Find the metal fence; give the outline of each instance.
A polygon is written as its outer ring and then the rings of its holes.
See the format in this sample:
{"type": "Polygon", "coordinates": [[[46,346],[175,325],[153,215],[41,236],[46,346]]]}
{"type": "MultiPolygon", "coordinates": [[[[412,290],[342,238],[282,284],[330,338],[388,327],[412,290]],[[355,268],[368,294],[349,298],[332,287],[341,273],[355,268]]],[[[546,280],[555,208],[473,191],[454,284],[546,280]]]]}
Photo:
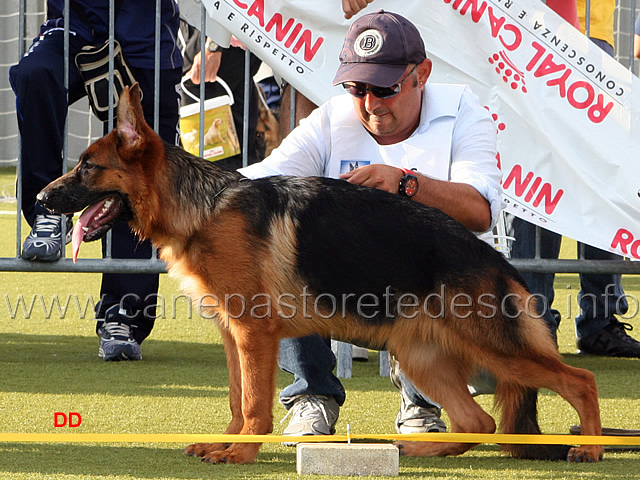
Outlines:
{"type": "MultiPolygon", "coordinates": [[[[0,3],[0,167],[19,166],[19,137],[16,119],[14,94],[9,84],[8,69],[16,63],[38,33],[45,16],[46,0],[5,0],[0,3]]],[[[156,258],[145,260],[127,260],[110,258],[108,247],[106,258],[94,259],[79,259],[75,265],[68,257],[52,263],[29,262],[21,259],[20,254],[23,237],[27,235],[21,229],[20,190],[18,181],[16,200],[16,248],[14,257],[0,257],[0,271],[46,272],[158,273],[166,271],[164,263],[156,258]]],[[[522,271],[568,273],[609,273],[640,274],[640,263],[626,260],[587,260],[583,258],[550,260],[537,256],[532,259],[511,259],[512,263],[522,271]]],[[[102,135],[103,126],[90,112],[87,101],[83,99],[70,107],[67,124],[67,133],[63,155],[65,168],[71,168],[82,151],[91,143],[102,135]]],[[[637,0],[619,0],[616,8],[615,25],[616,59],[637,75],[640,66],[633,59],[633,39],[634,21],[638,13],[637,0]]],[[[7,200],[7,186],[0,186],[0,194],[7,200]]],[[[594,0],[587,0],[587,9],[594,0]]],[[[196,27],[204,28],[204,21],[196,27]]],[[[160,61],[156,58],[156,70],[160,61]]],[[[245,112],[248,104],[245,100],[245,112]]],[[[253,81],[250,77],[245,82],[253,81]]]]}

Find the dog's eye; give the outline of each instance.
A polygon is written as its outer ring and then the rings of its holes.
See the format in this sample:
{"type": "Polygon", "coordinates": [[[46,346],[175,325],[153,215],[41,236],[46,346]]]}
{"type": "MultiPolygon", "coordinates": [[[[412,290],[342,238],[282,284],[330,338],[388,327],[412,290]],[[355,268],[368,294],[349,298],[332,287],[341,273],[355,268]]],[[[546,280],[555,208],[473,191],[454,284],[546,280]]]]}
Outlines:
{"type": "Polygon", "coordinates": [[[102,167],[101,166],[91,162],[87,160],[86,159],[83,163],[83,167],[82,167],[84,171],[90,171],[98,169],[102,169],[102,167]]]}

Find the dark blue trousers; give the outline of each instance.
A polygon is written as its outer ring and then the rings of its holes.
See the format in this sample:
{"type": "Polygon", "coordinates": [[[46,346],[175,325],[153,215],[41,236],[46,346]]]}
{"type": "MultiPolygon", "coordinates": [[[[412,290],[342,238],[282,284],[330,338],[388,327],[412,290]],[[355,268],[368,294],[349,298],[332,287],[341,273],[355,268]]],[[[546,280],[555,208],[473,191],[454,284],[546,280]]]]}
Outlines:
{"type": "MultiPolygon", "coordinates": [[[[574,319],[577,338],[583,338],[594,334],[609,325],[616,315],[624,315],[628,309],[628,302],[621,285],[621,274],[580,274],[581,289],[578,295],[578,302],[582,312],[574,319]]],[[[543,273],[523,272],[522,275],[532,293],[541,295],[547,305],[542,305],[543,319],[555,336],[561,316],[559,311],[551,309],[555,296],[554,285],[555,273],[543,273]]],[[[507,215],[507,232],[515,238],[512,249],[512,258],[535,258],[535,225],[512,215],[507,215]]],[[[541,233],[540,257],[547,259],[558,259],[562,237],[558,234],[542,228],[541,233]]],[[[584,258],[588,259],[605,260],[620,259],[614,254],[585,244],[584,258]]]]}
{"type": "MultiPolygon", "coordinates": [[[[64,84],[64,51],[62,30],[51,30],[35,39],[26,55],[9,72],[11,84],[16,96],[17,116],[21,139],[22,210],[27,222],[32,226],[37,214],[45,213],[44,209],[35,200],[37,193],[49,183],[62,174],[63,162],[62,156],[64,128],[69,105],[86,95],[83,83],[77,72],[74,61],[75,54],[82,48],[84,42],[71,33],[69,44],[69,82],[68,99],[64,84]]],[[[103,274],[100,299],[96,308],[96,319],[104,318],[105,309],[121,302],[131,316],[134,335],[139,343],[150,334],[156,314],[158,274],[103,274]]],[[[181,79],[181,69],[160,71],[160,100],[159,133],[166,142],[178,144],[179,92],[176,88],[181,79]]],[[[112,258],[151,258],[151,247],[149,242],[140,242],[125,223],[113,228],[112,258]]],[[[153,126],[153,87],[154,71],[130,66],[133,73],[139,83],[144,95],[142,104],[147,122],[153,126]]]]}

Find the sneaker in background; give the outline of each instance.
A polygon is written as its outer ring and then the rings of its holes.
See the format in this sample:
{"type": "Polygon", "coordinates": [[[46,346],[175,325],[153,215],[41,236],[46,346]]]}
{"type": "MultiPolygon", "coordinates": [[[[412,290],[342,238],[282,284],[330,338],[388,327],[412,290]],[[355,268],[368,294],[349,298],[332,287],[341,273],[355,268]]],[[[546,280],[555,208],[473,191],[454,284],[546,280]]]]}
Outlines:
{"type": "Polygon", "coordinates": [[[442,433],[446,432],[446,424],[441,420],[440,415],[441,411],[438,407],[426,408],[422,407],[408,401],[404,395],[402,395],[401,406],[400,410],[397,415],[395,425],[397,433],[404,434],[438,432],[442,433]]]}
{"type": "Polygon", "coordinates": [[[119,305],[114,305],[105,311],[105,318],[102,325],[98,329],[98,335],[100,339],[99,353],[98,355],[106,361],[135,360],[141,360],[142,358],[140,346],[133,337],[130,319],[126,315],[126,311],[120,309],[119,305]]]}
{"type": "Polygon", "coordinates": [[[578,353],[603,356],[636,358],[640,358],[640,342],[630,336],[625,332],[633,329],[632,325],[613,319],[609,325],[595,333],[586,337],[577,340],[578,353]]]}
{"type": "Polygon", "coordinates": [[[446,425],[441,419],[441,409],[435,406],[427,408],[417,405],[410,400],[402,387],[400,376],[401,371],[399,363],[393,355],[389,355],[390,367],[390,377],[393,384],[401,392],[401,406],[396,418],[395,426],[397,433],[403,434],[439,432],[443,433],[446,432],[446,425]]]}
{"type": "Polygon", "coordinates": [[[36,216],[32,230],[25,240],[23,246],[21,255],[23,259],[33,261],[52,262],[60,259],[64,245],[71,241],[73,226],[72,218],[64,215],[42,214],[36,216]],[[62,218],[66,219],[66,229],[64,243],[62,237],[62,218]]]}

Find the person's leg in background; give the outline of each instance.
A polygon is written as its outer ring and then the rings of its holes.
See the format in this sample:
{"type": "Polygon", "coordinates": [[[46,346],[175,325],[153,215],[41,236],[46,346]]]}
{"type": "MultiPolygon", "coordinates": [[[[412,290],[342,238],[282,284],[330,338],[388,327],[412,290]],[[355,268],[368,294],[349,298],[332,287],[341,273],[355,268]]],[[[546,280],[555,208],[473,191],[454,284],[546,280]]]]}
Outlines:
{"type": "MultiPolygon", "coordinates": [[[[527,284],[531,293],[537,296],[537,315],[541,314],[555,340],[561,317],[559,312],[551,308],[555,297],[554,284],[555,273],[520,272],[527,284]]],[[[535,258],[536,250],[536,225],[513,215],[505,215],[507,234],[515,238],[512,248],[512,258],[530,259],[535,258]]],[[[562,238],[559,234],[540,228],[540,258],[547,259],[558,259],[562,238]]]]}
{"type": "MultiPolygon", "coordinates": [[[[106,360],[138,360],[142,358],[140,345],[152,330],[155,320],[159,278],[158,274],[119,274],[105,273],[102,278],[101,299],[96,308],[96,330],[101,339],[99,354],[106,360]]],[[[166,142],[177,145],[179,140],[179,132],[178,128],[180,99],[177,87],[181,77],[181,69],[160,70],[160,97],[159,134],[166,142]]],[[[152,248],[149,241],[140,242],[126,224],[117,224],[112,230],[112,250],[111,254],[113,258],[125,258],[146,259],[151,258],[152,248]]],[[[139,82],[143,95],[142,105],[146,120],[149,125],[154,126],[154,101],[153,88],[154,70],[132,68],[135,78],[139,82]]],[[[105,244],[103,240],[103,254],[105,244]]]]}
{"type": "MultiPolygon", "coordinates": [[[[581,290],[578,297],[581,312],[575,319],[578,353],[606,356],[640,358],[640,343],[626,333],[633,329],[630,324],[617,320],[616,315],[624,315],[628,310],[628,303],[621,284],[621,274],[580,274],[581,290]]],[[[585,244],[584,259],[601,260],[620,260],[620,256],[585,244]]]]}
{"type": "MultiPolygon", "coordinates": [[[[36,202],[36,194],[49,183],[62,175],[63,161],[62,157],[64,129],[68,106],[86,94],[81,80],[74,68],[69,69],[69,98],[64,86],[64,57],[63,30],[52,30],[36,38],[25,56],[9,71],[11,84],[16,96],[17,117],[21,140],[21,163],[22,209],[24,217],[33,228],[25,241],[22,253],[23,259],[41,261],[55,261],[59,259],[67,239],[63,239],[61,234],[62,216],[52,214],[36,202]]],[[[72,55],[82,47],[77,39],[71,36],[69,46],[72,55]]],[[[67,218],[66,233],[69,241],[72,227],[71,218],[67,218]]]]}
{"type": "MultiPolygon", "coordinates": [[[[628,303],[621,285],[621,275],[613,274],[580,274],[581,289],[578,299],[581,312],[575,319],[578,352],[593,355],[640,358],[640,343],[626,333],[634,328],[628,323],[620,322],[615,315],[624,315],[628,309],[628,303]]],[[[584,244],[584,258],[599,260],[619,260],[620,256],[584,244]]],[[[614,47],[608,42],[599,38],[590,37],[590,40],[611,57],[614,57],[614,47]]]]}

